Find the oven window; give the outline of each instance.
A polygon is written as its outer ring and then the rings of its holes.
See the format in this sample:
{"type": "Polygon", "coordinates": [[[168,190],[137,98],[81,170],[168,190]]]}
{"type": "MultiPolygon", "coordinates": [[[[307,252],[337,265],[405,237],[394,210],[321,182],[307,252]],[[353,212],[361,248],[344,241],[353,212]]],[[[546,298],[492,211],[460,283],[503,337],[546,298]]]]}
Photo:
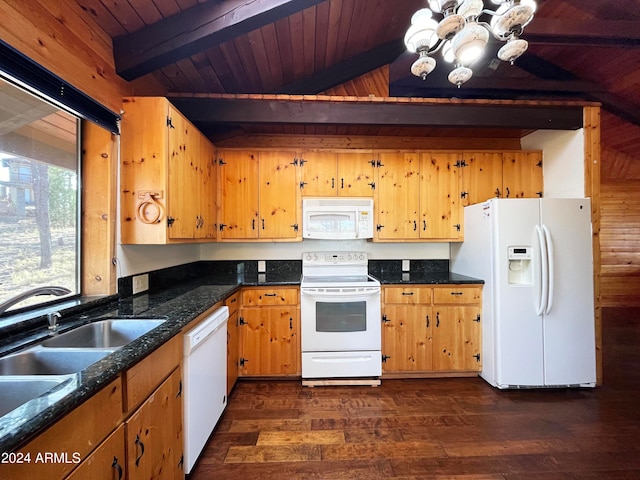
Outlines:
{"type": "Polygon", "coordinates": [[[316,302],[316,332],[366,332],[366,301],[358,301],[356,302],[340,302],[336,303],[320,302],[316,302]]]}

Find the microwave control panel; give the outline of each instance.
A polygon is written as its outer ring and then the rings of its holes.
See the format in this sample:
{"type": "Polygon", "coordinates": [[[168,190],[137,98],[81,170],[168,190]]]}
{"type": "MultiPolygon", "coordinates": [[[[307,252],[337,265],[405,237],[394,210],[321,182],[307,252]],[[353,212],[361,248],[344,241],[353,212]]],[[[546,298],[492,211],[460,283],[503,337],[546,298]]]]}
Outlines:
{"type": "Polygon", "coordinates": [[[371,212],[367,210],[364,211],[361,210],[357,211],[358,231],[358,238],[371,238],[373,235],[373,221],[371,212]]]}

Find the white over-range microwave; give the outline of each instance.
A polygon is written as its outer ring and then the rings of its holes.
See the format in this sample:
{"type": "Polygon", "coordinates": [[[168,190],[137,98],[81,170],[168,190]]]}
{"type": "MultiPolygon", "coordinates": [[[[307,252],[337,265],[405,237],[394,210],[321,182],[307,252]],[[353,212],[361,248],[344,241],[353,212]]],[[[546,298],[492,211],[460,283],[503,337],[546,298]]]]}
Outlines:
{"type": "Polygon", "coordinates": [[[348,197],[303,198],[303,238],[314,239],[366,239],[373,238],[373,199],[348,197]]]}

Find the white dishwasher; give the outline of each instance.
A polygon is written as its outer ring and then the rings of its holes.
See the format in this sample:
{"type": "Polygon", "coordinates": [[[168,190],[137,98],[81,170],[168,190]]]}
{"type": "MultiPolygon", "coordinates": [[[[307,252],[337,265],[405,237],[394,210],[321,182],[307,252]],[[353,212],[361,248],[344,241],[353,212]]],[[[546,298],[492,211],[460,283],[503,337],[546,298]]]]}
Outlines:
{"type": "Polygon", "coordinates": [[[227,321],[229,317],[229,311],[227,305],[216,310],[196,327],[184,335],[183,388],[184,401],[183,405],[184,431],[184,459],[185,473],[189,474],[225,408],[227,403],[226,393],[227,375],[227,321]]]}

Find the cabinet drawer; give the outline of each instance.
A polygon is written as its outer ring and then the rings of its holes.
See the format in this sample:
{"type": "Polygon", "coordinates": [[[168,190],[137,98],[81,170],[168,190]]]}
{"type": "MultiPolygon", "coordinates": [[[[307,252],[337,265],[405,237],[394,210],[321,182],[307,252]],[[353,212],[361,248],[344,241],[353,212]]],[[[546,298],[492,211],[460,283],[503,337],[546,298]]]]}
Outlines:
{"type": "Polygon", "coordinates": [[[384,304],[431,304],[431,295],[432,287],[410,286],[406,287],[384,287],[384,304]]]}
{"type": "Polygon", "coordinates": [[[178,334],[138,363],[125,372],[126,386],[126,411],[130,411],[137,406],[152,393],[155,389],[180,363],[182,356],[183,337],[182,334],[178,334]]]}
{"type": "Polygon", "coordinates": [[[433,304],[477,304],[481,303],[481,297],[482,287],[471,287],[451,286],[449,287],[435,287],[433,290],[433,304]]]}
{"type": "Polygon", "coordinates": [[[243,290],[242,295],[242,306],[248,306],[279,305],[298,305],[298,288],[257,288],[255,289],[251,289],[243,290]]]}
{"type": "Polygon", "coordinates": [[[231,295],[224,300],[224,305],[229,307],[229,314],[230,316],[237,311],[238,311],[241,297],[240,291],[237,292],[231,295]]]}

